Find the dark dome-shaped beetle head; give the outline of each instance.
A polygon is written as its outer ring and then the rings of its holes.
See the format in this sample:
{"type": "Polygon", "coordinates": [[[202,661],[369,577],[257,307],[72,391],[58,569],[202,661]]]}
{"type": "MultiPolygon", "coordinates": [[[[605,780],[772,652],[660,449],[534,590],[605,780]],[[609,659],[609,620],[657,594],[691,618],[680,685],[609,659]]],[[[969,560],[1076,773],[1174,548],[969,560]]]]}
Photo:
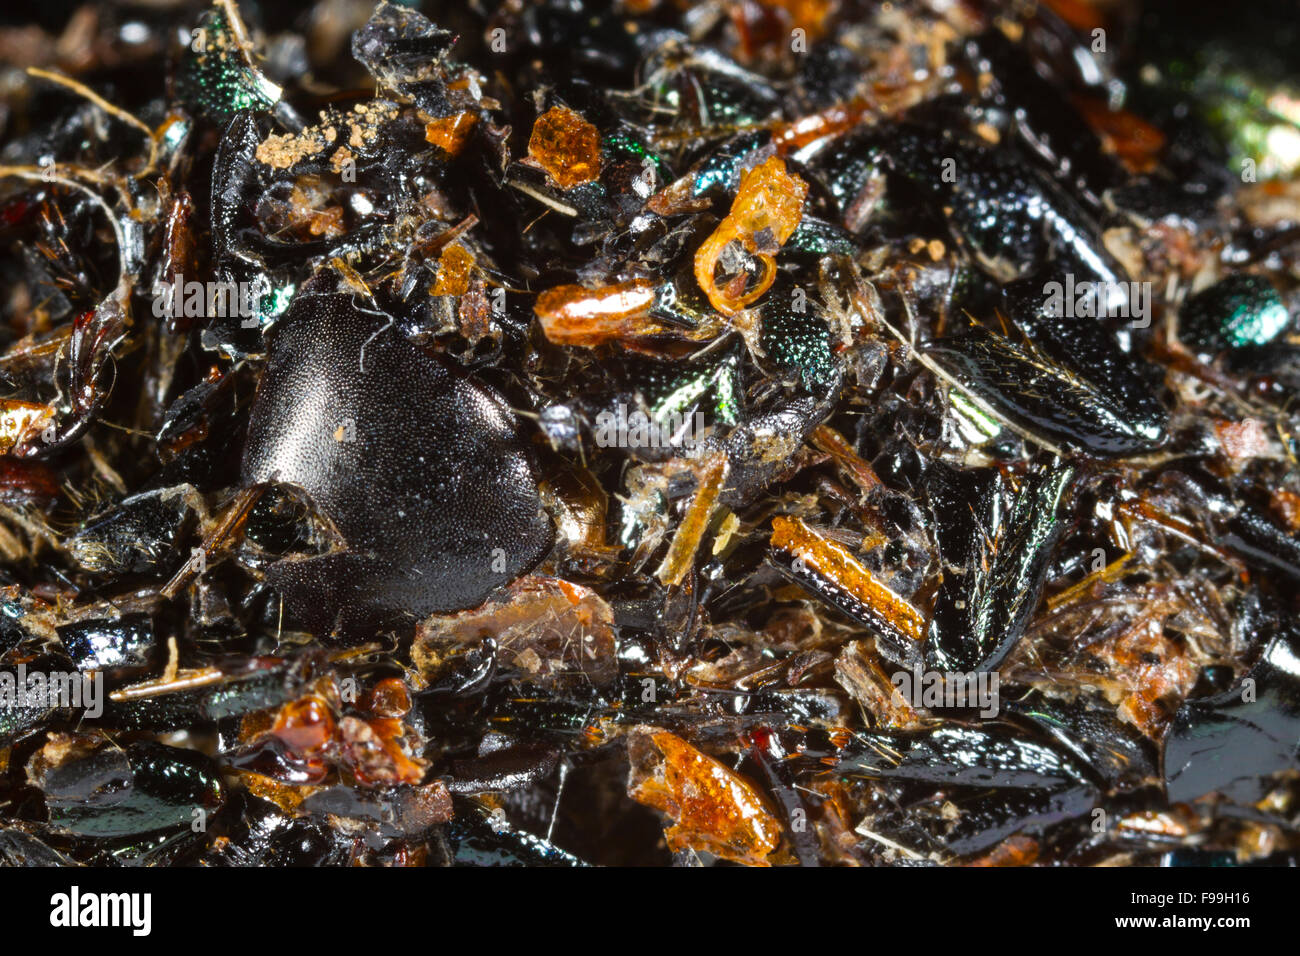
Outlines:
{"type": "Polygon", "coordinates": [[[552,545],[553,530],[541,504],[529,449],[519,436],[514,415],[499,394],[438,357],[426,354],[403,337],[389,315],[361,305],[353,294],[314,294],[304,289],[272,332],[268,362],[257,388],[242,465],[244,486],[279,482],[300,489],[346,545],[323,555],[286,557],[267,568],[267,578],[293,614],[316,632],[367,625],[401,616],[422,616],[476,606],[494,590],[534,567],[552,545]]]}

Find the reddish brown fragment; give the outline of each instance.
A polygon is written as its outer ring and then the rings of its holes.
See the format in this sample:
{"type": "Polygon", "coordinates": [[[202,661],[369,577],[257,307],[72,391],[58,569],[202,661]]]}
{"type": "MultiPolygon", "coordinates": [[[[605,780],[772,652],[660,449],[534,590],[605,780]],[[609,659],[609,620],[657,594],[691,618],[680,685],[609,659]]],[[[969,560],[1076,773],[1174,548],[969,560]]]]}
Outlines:
{"type": "Polygon", "coordinates": [[[457,325],[461,334],[473,349],[484,339],[500,339],[502,331],[496,322],[487,284],[482,277],[476,275],[469,278],[467,291],[461,295],[457,311],[457,325]]]}
{"type": "Polygon", "coordinates": [[[474,257],[461,243],[453,242],[444,247],[439,260],[436,282],[429,293],[435,296],[451,295],[456,296],[464,295],[468,290],[471,271],[476,263],[474,257]]]}
{"type": "Polygon", "coordinates": [[[26,459],[0,458],[0,502],[7,504],[36,504],[43,507],[55,501],[61,495],[56,475],[49,467],[38,461],[26,459]]]}
{"type": "MultiPolygon", "coordinates": [[[[281,706],[270,729],[262,737],[262,742],[274,737],[283,746],[285,760],[292,765],[294,782],[320,783],[328,775],[337,727],[331,706],[325,698],[316,694],[310,694],[281,706]]],[[[282,769],[277,761],[251,765],[245,769],[274,778],[280,775],[267,772],[282,769]]],[[[255,728],[246,721],[244,730],[251,731],[255,728]]]]}
{"type": "Polygon", "coordinates": [[[680,583],[690,568],[704,533],[710,522],[717,499],[725,483],[727,468],[726,453],[718,452],[703,462],[697,470],[699,487],[671,542],[669,550],[656,572],[660,582],[668,586],[675,586],[680,583]]]}
{"type": "Polygon", "coordinates": [[[878,726],[887,729],[912,729],[922,725],[923,721],[882,669],[873,649],[862,641],[855,641],[848,644],[835,660],[835,676],[838,683],[875,718],[878,726]]]}
{"type": "Polygon", "coordinates": [[[1038,859],[1039,845],[1035,839],[1024,835],[1013,835],[997,845],[987,853],[964,864],[968,867],[1015,867],[1032,865],[1038,859]]]}
{"type": "Polygon", "coordinates": [[[1184,648],[1164,636],[1161,616],[1143,615],[1118,635],[1098,646],[1095,651],[1110,666],[1112,673],[1128,691],[1119,702],[1118,714],[1154,740],[1161,740],[1176,709],[1195,684],[1198,668],[1189,658],[1184,648]]]}
{"type": "Polygon", "coordinates": [[[497,642],[505,660],[528,673],[531,679],[543,686],[572,677],[602,685],[615,677],[613,610],[600,596],[588,588],[557,578],[533,575],[519,579],[494,600],[474,609],[449,615],[433,615],[419,626],[412,650],[412,661],[427,675],[437,674],[451,656],[489,636],[497,642]]]}
{"type": "Polygon", "coordinates": [[[553,107],[536,119],[528,145],[528,157],[552,178],[560,188],[567,190],[594,180],[599,176],[601,165],[599,131],[578,113],[563,107],[553,107]]]}
{"type": "Polygon", "coordinates": [[[824,36],[828,18],[835,6],[833,0],[748,0],[744,2],[726,4],[725,8],[730,15],[736,40],[735,55],[744,62],[752,62],[764,56],[779,55],[782,50],[790,47],[796,30],[800,31],[804,39],[817,40],[824,36]]]}
{"type": "Polygon", "coordinates": [[[1105,21],[1101,15],[1099,5],[1095,5],[1087,0],[1047,0],[1047,5],[1073,28],[1080,31],[1088,32],[1105,26],[1105,21]]]}
{"type": "Polygon", "coordinates": [[[363,702],[367,710],[379,717],[397,719],[402,717],[411,710],[412,702],[410,692],[405,681],[397,677],[381,679],[368,693],[363,702]]]}
{"type": "Polygon", "coordinates": [[[637,727],[628,736],[629,773],[628,793],[631,798],[667,814],[675,821],[665,834],[669,847],[675,851],[690,849],[707,852],[738,863],[754,866],[770,865],[767,858],[780,844],[781,826],[755,785],[670,732],[650,727],[637,727]]]}
{"type": "Polygon", "coordinates": [[[259,719],[245,718],[243,739],[253,739],[238,767],[247,776],[261,776],[279,783],[323,783],[334,766],[348,770],[358,786],[375,787],[420,783],[427,765],[417,754],[423,747],[414,731],[402,722],[399,715],[409,710],[410,699],[404,683],[397,678],[381,681],[362,701],[376,716],[367,718],[351,715],[337,718],[337,689],[332,684],[318,685],[319,691],[282,705],[268,730],[259,719]],[[266,746],[276,740],[279,747],[266,746]]]}
{"type": "Polygon", "coordinates": [[[777,157],[771,157],[765,162],[746,171],[742,176],[738,191],[728,215],[697,251],[694,261],[694,277],[716,310],[730,316],[756,301],[770,288],[776,277],[775,253],[791,236],[802,218],[803,206],[809,187],[801,178],[787,172],[784,161],[777,157]],[[745,252],[756,258],[763,269],[763,274],[753,286],[747,288],[747,277],[743,269],[722,288],[718,287],[715,271],[727,248],[733,241],[738,242],[745,252]]]}
{"type": "Polygon", "coordinates": [[[780,155],[786,155],[822,138],[845,132],[857,125],[871,109],[864,101],[858,100],[850,103],[837,103],[821,111],[804,115],[786,123],[779,124],[773,131],[773,138],[780,155]]]}
{"type": "Polygon", "coordinates": [[[1286,489],[1278,488],[1273,493],[1271,502],[1274,511],[1292,532],[1300,531],[1300,495],[1286,489]]]}
{"type": "Polygon", "coordinates": [[[378,787],[419,783],[423,776],[426,764],[422,759],[408,755],[410,732],[400,720],[385,718],[363,719],[348,715],[339,722],[338,731],[341,764],[350,770],[358,785],[378,787]]]}
{"type": "Polygon", "coordinates": [[[770,544],[773,548],[791,555],[853,595],[856,599],[888,621],[908,638],[919,642],[925,635],[925,618],[917,609],[882,582],[841,544],[819,535],[798,518],[777,515],[772,521],[773,533],[770,544]]]}
{"type": "Polygon", "coordinates": [[[539,489],[545,506],[555,519],[559,539],[576,556],[611,560],[618,554],[619,548],[606,544],[606,517],[609,507],[608,495],[588,469],[576,467],[559,472],[553,479],[542,482],[539,489]]]}
{"type": "Polygon", "coordinates": [[[1131,112],[1111,109],[1103,100],[1087,97],[1077,97],[1075,102],[1085,120],[1102,141],[1106,150],[1116,155],[1131,172],[1138,173],[1147,172],[1156,166],[1166,144],[1166,137],[1162,131],[1131,112]]]}
{"type": "Polygon", "coordinates": [[[296,178],[286,199],[266,199],[260,205],[260,213],[266,226],[281,235],[292,236],[304,241],[323,237],[336,237],[345,233],[342,207],[332,202],[330,188],[318,175],[306,175],[296,178]]]}
{"type": "Polygon", "coordinates": [[[864,492],[870,492],[882,483],[871,467],[853,448],[841,434],[823,423],[812,430],[810,438],[814,446],[830,455],[835,462],[856,485],[864,492]]]}
{"type": "Polygon", "coordinates": [[[565,285],[550,289],[540,294],[535,305],[535,310],[547,339],[554,344],[592,347],[633,337],[668,333],[668,329],[649,318],[649,312],[655,301],[655,283],[647,279],[635,279],[592,290],[579,285],[565,285]]]}
{"type": "Polygon", "coordinates": [[[477,122],[477,115],[468,111],[463,111],[452,115],[434,119],[427,123],[425,129],[425,137],[427,141],[453,156],[458,155],[464,148],[477,122]]]}
{"type": "Polygon", "coordinates": [[[1251,417],[1240,421],[1215,420],[1213,424],[1215,435],[1223,452],[1235,465],[1258,457],[1265,457],[1270,449],[1268,435],[1260,421],[1251,417]]]}

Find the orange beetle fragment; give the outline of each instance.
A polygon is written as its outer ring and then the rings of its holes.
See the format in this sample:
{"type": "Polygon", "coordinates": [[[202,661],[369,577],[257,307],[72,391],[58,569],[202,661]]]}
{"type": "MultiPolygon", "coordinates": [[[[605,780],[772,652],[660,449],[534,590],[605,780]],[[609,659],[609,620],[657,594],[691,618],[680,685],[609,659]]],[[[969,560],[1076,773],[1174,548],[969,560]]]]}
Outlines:
{"type": "Polygon", "coordinates": [[[542,575],[528,575],[512,583],[496,597],[477,608],[450,614],[433,614],[419,625],[411,651],[413,662],[427,677],[440,674],[450,658],[489,635],[497,642],[504,660],[527,674],[532,682],[546,686],[572,681],[603,686],[617,676],[616,645],[613,610],[594,590],[564,580],[542,575]]]}
{"type": "Polygon", "coordinates": [[[780,844],[781,826],[758,790],[750,782],[670,732],[648,727],[634,728],[627,741],[631,767],[628,786],[629,797],[669,815],[675,822],[665,833],[669,847],[675,851],[689,849],[705,851],[738,863],[755,866],[770,866],[766,858],[780,844]]]}
{"type": "Polygon", "coordinates": [[[425,140],[453,156],[458,155],[463,149],[477,121],[477,115],[468,111],[463,111],[452,115],[433,119],[425,125],[425,140]]]}
{"type": "Polygon", "coordinates": [[[541,293],[535,304],[535,310],[547,339],[555,344],[593,346],[639,333],[653,332],[657,324],[645,320],[656,298],[655,283],[647,279],[635,279],[592,290],[576,284],[560,286],[541,293]]]}
{"type": "Polygon", "coordinates": [[[730,316],[756,301],[770,288],[776,277],[775,253],[791,236],[801,220],[809,185],[797,176],[787,173],[784,161],[777,157],[771,157],[763,163],[745,172],[729,214],[697,251],[694,262],[695,279],[715,309],[730,316]],[[749,277],[742,271],[723,288],[719,288],[715,276],[716,267],[729,244],[737,241],[749,255],[757,258],[763,268],[763,275],[749,291],[744,291],[749,277]]]}
{"type": "Polygon", "coordinates": [[[601,165],[599,131],[578,113],[563,107],[553,107],[536,120],[529,140],[528,151],[529,157],[548,174],[560,188],[567,190],[594,180],[599,176],[601,165]]]}
{"type": "Polygon", "coordinates": [[[1098,9],[1088,0],[1048,0],[1047,5],[1073,28],[1082,31],[1089,31],[1106,26],[1104,22],[1098,9]]]}
{"type": "Polygon", "coordinates": [[[787,154],[819,139],[847,131],[857,125],[870,113],[872,108],[865,100],[857,99],[848,103],[837,103],[821,111],[803,116],[789,122],[777,124],[773,131],[773,140],[780,154],[787,154]]]}
{"type": "Polygon", "coordinates": [[[300,699],[286,703],[279,711],[270,733],[280,739],[295,754],[306,756],[316,756],[332,739],[335,732],[335,723],[330,707],[324,699],[316,695],[309,695],[300,699]]]}
{"type": "Polygon", "coordinates": [[[437,278],[429,294],[436,296],[448,295],[461,296],[468,291],[470,274],[475,262],[473,255],[460,243],[451,243],[444,248],[439,259],[437,278]]]}
{"type": "Polygon", "coordinates": [[[720,452],[702,462],[699,472],[699,487],[686,513],[673,538],[668,551],[656,573],[661,583],[677,587],[690,569],[701,540],[713,514],[717,498],[724,486],[727,472],[727,456],[720,452]]]}
{"type": "Polygon", "coordinates": [[[1102,660],[1112,671],[1121,687],[1114,696],[1125,695],[1119,700],[1118,715],[1155,741],[1161,740],[1179,703],[1189,694],[1197,679],[1198,670],[1181,644],[1165,636],[1163,622],[1168,613],[1148,609],[1121,633],[1093,647],[1091,653],[1102,660]]]}
{"type": "Polygon", "coordinates": [[[382,718],[365,719],[346,715],[339,723],[337,736],[340,760],[351,772],[357,784],[364,787],[384,787],[399,784],[418,784],[423,778],[426,762],[421,758],[408,755],[406,744],[412,735],[404,723],[398,719],[382,718]]]}
{"type": "Polygon", "coordinates": [[[46,405],[14,399],[2,399],[0,403],[0,454],[7,454],[17,446],[29,444],[53,421],[53,411],[46,405]]]}
{"type": "Polygon", "coordinates": [[[823,537],[798,518],[777,515],[772,520],[773,533],[770,542],[772,548],[803,561],[805,566],[833,582],[853,597],[867,610],[894,627],[905,637],[918,642],[924,639],[926,624],[924,616],[906,600],[891,589],[860,562],[839,542],[823,537]]]}
{"type": "Polygon", "coordinates": [[[412,706],[411,694],[405,682],[401,678],[391,677],[380,680],[366,695],[365,704],[366,708],[379,717],[384,718],[399,719],[409,712],[412,706]]]}
{"type": "Polygon", "coordinates": [[[825,424],[814,427],[810,437],[815,447],[831,456],[835,462],[862,491],[868,493],[880,486],[881,482],[868,462],[861,457],[841,434],[825,424]]]}
{"type": "Polygon", "coordinates": [[[761,5],[770,9],[783,11],[789,16],[793,27],[805,29],[810,38],[817,39],[825,34],[827,20],[835,4],[829,0],[759,0],[761,5]]]}
{"type": "Polygon", "coordinates": [[[1266,457],[1270,447],[1269,436],[1258,419],[1248,418],[1241,421],[1215,420],[1212,426],[1221,450],[1234,465],[1242,463],[1254,458],[1266,457]]]}

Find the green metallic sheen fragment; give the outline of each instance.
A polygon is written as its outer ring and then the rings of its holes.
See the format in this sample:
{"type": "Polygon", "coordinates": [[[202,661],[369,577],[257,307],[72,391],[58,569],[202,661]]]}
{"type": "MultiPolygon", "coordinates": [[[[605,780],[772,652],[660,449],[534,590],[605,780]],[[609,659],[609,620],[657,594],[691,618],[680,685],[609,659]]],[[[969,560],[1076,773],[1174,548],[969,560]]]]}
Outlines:
{"type": "Polygon", "coordinates": [[[1241,171],[1243,160],[1250,159],[1256,164],[1256,175],[1262,179],[1291,176],[1300,170],[1300,125],[1295,107],[1295,91],[1284,87],[1270,89],[1253,85],[1247,77],[1235,75],[1224,78],[1222,84],[1197,83],[1206,120],[1226,142],[1230,153],[1229,166],[1235,172],[1241,171]]]}
{"type": "Polygon", "coordinates": [[[628,156],[636,158],[644,162],[647,158],[651,161],[660,175],[664,177],[667,173],[666,165],[661,157],[650,151],[646,145],[637,137],[625,131],[619,131],[605,137],[602,144],[603,149],[610,154],[628,156]]]}
{"type": "Polygon", "coordinates": [[[952,389],[949,394],[950,404],[959,429],[966,440],[974,445],[982,445],[998,437],[1002,431],[1002,424],[973,403],[957,389],[952,389]]]}
{"type": "Polygon", "coordinates": [[[287,283],[271,290],[268,294],[264,295],[259,301],[258,316],[259,325],[266,325],[278,318],[286,311],[296,291],[296,283],[287,283]]]}
{"type": "Polygon", "coordinates": [[[1252,345],[1265,345],[1277,338],[1287,326],[1289,318],[1286,307],[1273,285],[1265,278],[1249,275],[1235,275],[1224,279],[1188,299],[1179,315],[1179,337],[1185,344],[1206,352],[1216,352],[1252,345]]]}
{"type": "Polygon", "coordinates": [[[1297,83],[1291,51],[1294,44],[1293,14],[1281,3],[1256,5],[1219,33],[1201,37],[1182,30],[1187,22],[1172,5],[1150,22],[1155,42],[1165,48],[1152,59],[1155,70],[1149,81],[1168,86],[1214,134],[1226,150],[1229,169],[1238,176],[1248,169],[1260,180],[1290,177],[1300,171],[1300,87],[1297,83]]]}
{"type": "Polygon", "coordinates": [[[821,391],[832,385],[840,374],[831,346],[829,329],[801,288],[793,287],[776,289],[763,307],[759,343],[761,350],[780,371],[810,390],[821,391]]]}
{"type": "Polygon", "coordinates": [[[638,386],[649,413],[660,424],[670,415],[687,416],[695,408],[707,402],[707,409],[715,420],[731,426],[739,421],[741,403],[738,378],[739,356],[733,352],[713,362],[702,364],[678,363],[647,363],[638,377],[638,386]]]}
{"type": "Polygon", "coordinates": [[[845,255],[852,255],[859,249],[851,234],[832,224],[804,216],[786,244],[787,250],[820,255],[840,254],[845,255]]]}
{"type": "Polygon", "coordinates": [[[262,112],[270,110],[280,98],[281,91],[254,67],[222,7],[213,7],[204,13],[180,67],[177,84],[181,99],[187,105],[217,122],[226,122],[239,111],[246,109],[262,112]]]}

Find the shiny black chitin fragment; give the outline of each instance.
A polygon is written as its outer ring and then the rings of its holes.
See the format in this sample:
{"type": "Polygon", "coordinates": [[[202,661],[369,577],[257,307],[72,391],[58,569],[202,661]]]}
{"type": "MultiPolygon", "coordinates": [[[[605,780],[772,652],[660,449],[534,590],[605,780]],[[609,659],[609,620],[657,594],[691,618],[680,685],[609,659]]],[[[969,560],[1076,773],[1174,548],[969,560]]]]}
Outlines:
{"type": "Polygon", "coordinates": [[[541,509],[529,454],[516,436],[514,418],[501,396],[405,341],[387,315],[359,307],[348,294],[300,296],[273,333],[269,360],[253,407],[242,473],[246,484],[288,484],[300,488],[343,538],[341,550],[315,557],[282,559],[266,572],[295,615],[321,629],[370,621],[394,614],[423,615],[473,606],[535,564],[550,546],[551,529],[541,509]]]}
{"type": "Polygon", "coordinates": [[[1126,396],[1118,397],[1114,391],[1059,364],[1039,350],[1019,344],[979,325],[932,343],[926,348],[926,353],[957,386],[1032,439],[1105,457],[1122,457],[1155,451],[1164,437],[1164,426],[1152,409],[1141,408],[1135,417],[1126,396]]]}
{"type": "Polygon", "coordinates": [[[1291,622],[1269,642],[1258,662],[1235,687],[1212,697],[1187,700],[1179,709],[1165,741],[1163,759],[1166,790],[1171,801],[1191,801],[1215,791],[1249,803],[1263,798],[1269,774],[1300,768],[1300,640],[1291,622]]]}
{"type": "Polygon", "coordinates": [[[1044,473],[1026,475],[1018,491],[1010,493],[996,473],[962,486],[966,476],[936,475],[934,505],[943,533],[945,563],[950,570],[936,599],[925,648],[926,662],[937,670],[961,672],[996,669],[1019,641],[1041,595],[1052,553],[1065,530],[1065,498],[1075,471],[1064,464],[1044,473]]]}
{"type": "Polygon", "coordinates": [[[42,753],[28,769],[45,791],[51,827],[55,832],[106,838],[129,838],[166,831],[189,830],[198,810],[206,814],[217,812],[225,801],[225,788],[212,761],[194,751],[145,742],[122,749],[110,746],[76,745],[68,754],[59,753],[51,764],[42,753]]]}
{"type": "Polygon", "coordinates": [[[932,731],[905,735],[868,735],[855,737],[839,767],[844,773],[942,789],[942,793],[961,808],[960,815],[945,817],[921,808],[930,801],[918,797],[910,813],[887,810],[862,825],[872,832],[883,832],[919,852],[943,848],[961,854],[979,853],[1015,832],[1032,832],[1089,812],[1097,801],[1097,790],[1067,756],[1050,746],[1029,739],[1004,726],[970,727],[953,724],[932,731]]]}
{"type": "Polygon", "coordinates": [[[61,626],[57,631],[63,647],[81,671],[125,671],[146,666],[149,662],[156,645],[152,622],[146,614],[129,614],[117,619],[94,619],[61,626]]]}

